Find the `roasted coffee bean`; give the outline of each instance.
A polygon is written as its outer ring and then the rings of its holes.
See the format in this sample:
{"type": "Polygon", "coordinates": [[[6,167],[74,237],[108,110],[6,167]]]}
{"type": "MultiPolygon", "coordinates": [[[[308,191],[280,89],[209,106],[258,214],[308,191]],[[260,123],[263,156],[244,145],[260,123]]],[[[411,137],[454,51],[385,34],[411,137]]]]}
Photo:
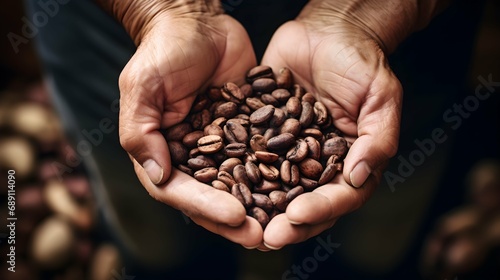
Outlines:
{"type": "Polygon", "coordinates": [[[307,157],[314,159],[319,161],[321,156],[321,147],[319,142],[314,138],[310,136],[309,136],[304,139],[308,147],[308,152],[307,157]]]}
{"type": "Polygon", "coordinates": [[[248,114],[239,114],[235,116],[235,119],[239,119],[249,121],[249,117],[250,118],[248,114]]]}
{"type": "Polygon", "coordinates": [[[223,129],[219,126],[212,123],[206,126],[203,131],[205,136],[212,135],[216,135],[222,138],[224,135],[223,129]]]}
{"type": "Polygon", "coordinates": [[[165,139],[168,141],[182,141],[182,140],[188,133],[192,132],[192,128],[191,124],[187,123],[180,123],[168,128],[165,132],[165,139]]]}
{"type": "Polygon", "coordinates": [[[286,101],[291,97],[291,93],[286,89],[281,88],[274,90],[271,94],[275,99],[282,103],[286,103],[286,101]]]}
{"type": "Polygon", "coordinates": [[[267,149],[267,142],[265,138],[262,135],[258,134],[254,134],[250,140],[250,147],[254,152],[261,151],[266,151],[267,149]]]}
{"type": "Polygon", "coordinates": [[[204,132],[200,130],[196,130],[184,136],[182,140],[183,145],[190,149],[197,147],[197,143],[200,138],[204,136],[204,132]]]}
{"type": "Polygon", "coordinates": [[[314,105],[313,109],[315,114],[315,118],[314,122],[320,126],[326,123],[327,122],[328,112],[326,107],[323,103],[319,102],[315,102],[314,105]]]}
{"type": "Polygon", "coordinates": [[[272,138],[279,134],[279,129],[272,127],[270,127],[265,131],[263,136],[266,141],[267,141],[272,138]]]}
{"type": "Polygon", "coordinates": [[[194,148],[190,150],[189,153],[189,158],[194,158],[200,155],[201,155],[201,153],[199,149],[198,148],[194,148]]]}
{"type": "Polygon", "coordinates": [[[221,89],[219,88],[213,87],[209,89],[207,93],[208,97],[213,101],[220,101],[224,98],[222,96],[221,89]]]}
{"type": "Polygon", "coordinates": [[[301,102],[305,102],[309,103],[312,107],[316,101],[315,97],[310,93],[308,92],[304,94],[301,99],[303,101],[301,102]]]}
{"type": "Polygon", "coordinates": [[[267,128],[266,126],[259,126],[251,125],[250,128],[250,134],[251,136],[258,135],[256,134],[262,135],[266,132],[267,128]]]}
{"type": "Polygon", "coordinates": [[[252,111],[249,106],[245,104],[241,104],[239,107],[239,112],[245,114],[249,115],[253,112],[252,111]]]}
{"type": "Polygon", "coordinates": [[[245,163],[245,167],[247,175],[249,179],[252,183],[257,184],[261,182],[261,174],[259,169],[252,161],[248,161],[245,163]]]}
{"type": "Polygon", "coordinates": [[[278,159],[279,155],[271,152],[263,151],[257,151],[254,153],[256,158],[261,162],[266,163],[272,163],[276,161],[278,159]]]}
{"type": "Polygon", "coordinates": [[[327,158],[331,156],[331,155],[335,155],[339,157],[339,158],[343,158],[347,152],[348,148],[347,147],[347,142],[344,138],[340,137],[335,137],[325,141],[322,151],[324,158],[327,158]]]}
{"type": "Polygon", "coordinates": [[[212,158],[202,155],[192,158],[187,161],[188,167],[196,171],[207,167],[216,167],[216,163],[212,158]]]}
{"type": "Polygon", "coordinates": [[[279,89],[280,88],[287,89],[291,87],[293,83],[293,76],[291,72],[288,68],[284,67],[279,70],[279,73],[276,78],[276,82],[279,89]]]}
{"type": "Polygon", "coordinates": [[[305,93],[304,87],[303,89],[300,85],[296,84],[294,84],[293,87],[293,96],[297,98],[301,99],[302,97],[305,93]]]}
{"type": "Polygon", "coordinates": [[[287,118],[285,113],[282,109],[278,108],[275,108],[274,113],[269,123],[270,127],[275,127],[273,128],[279,127],[285,122],[287,118]]]}
{"type": "Polygon", "coordinates": [[[238,183],[242,183],[246,185],[247,186],[253,186],[253,185],[249,179],[246,172],[245,166],[244,166],[240,164],[240,165],[235,166],[233,170],[233,176],[234,180],[238,183]]]}
{"type": "Polygon", "coordinates": [[[233,176],[229,173],[225,171],[219,171],[218,175],[217,176],[217,180],[218,180],[224,183],[229,187],[233,187],[232,186],[237,183],[236,182],[233,176]]]}
{"type": "Polygon", "coordinates": [[[211,155],[213,159],[214,159],[217,164],[218,165],[219,165],[227,159],[227,157],[225,153],[224,154],[224,150],[220,150],[220,151],[215,153],[211,155]]]}
{"type": "Polygon", "coordinates": [[[299,136],[300,130],[301,132],[301,127],[300,123],[297,119],[291,118],[289,118],[282,124],[279,130],[279,133],[282,134],[286,133],[290,133],[296,137],[299,136]]]}
{"type": "Polygon", "coordinates": [[[280,176],[283,183],[288,185],[291,186],[295,186],[299,183],[300,175],[299,169],[297,165],[292,164],[290,161],[286,160],[281,164],[280,171],[280,176]]]}
{"type": "Polygon", "coordinates": [[[199,151],[203,154],[213,154],[221,150],[224,146],[223,141],[221,137],[217,135],[209,135],[203,137],[199,139],[197,143],[199,151]]]}
{"type": "Polygon", "coordinates": [[[220,101],[219,101],[212,103],[212,104],[209,109],[210,113],[213,114],[215,119],[216,118],[219,116],[215,116],[214,113],[215,115],[215,110],[221,106],[223,104],[227,102],[224,100],[220,101]]]}
{"type": "Polygon", "coordinates": [[[311,104],[307,102],[302,102],[302,111],[299,120],[300,124],[302,128],[306,128],[313,122],[314,118],[314,112],[313,108],[311,104]]]}
{"type": "Polygon", "coordinates": [[[228,121],[224,127],[223,129],[224,131],[226,140],[230,143],[247,143],[248,139],[248,134],[245,128],[241,125],[239,123],[233,122],[228,121]]]}
{"type": "Polygon", "coordinates": [[[316,180],[308,179],[310,178],[300,177],[299,182],[300,185],[304,187],[304,189],[308,190],[312,190],[318,187],[318,182],[316,180]]]}
{"type": "Polygon", "coordinates": [[[255,111],[251,114],[249,119],[252,124],[257,125],[261,125],[269,121],[273,115],[275,110],[275,107],[271,105],[267,105],[265,106],[260,108],[255,111]]]}
{"type": "Polygon", "coordinates": [[[200,112],[193,115],[192,115],[191,119],[191,123],[193,127],[193,129],[198,130],[203,130],[205,126],[206,126],[212,122],[212,118],[210,112],[206,109],[205,109],[200,112]]]}
{"type": "Polygon", "coordinates": [[[288,206],[288,202],[286,198],[286,193],[283,191],[279,190],[275,190],[269,193],[269,197],[274,206],[280,211],[283,212],[285,211],[287,206],[288,206]]]}
{"type": "Polygon", "coordinates": [[[248,82],[251,83],[255,80],[261,78],[272,78],[274,77],[273,72],[271,67],[263,65],[259,65],[249,70],[246,77],[248,82]]]}
{"type": "Polygon", "coordinates": [[[304,188],[301,186],[296,186],[296,187],[290,190],[286,193],[286,201],[289,203],[304,192],[304,188]]]}
{"type": "Polygon", "coordinates": [[[245,102],[248,107],[253,110],[258,110],[258,109],[263,107],[266,106],[260,99],[256,98],[247,98],[245,102]]]}
{"type": "Polygon", "coordinates": [[[248,98],[252,96],[253,94],[252,88],[251,84],[245,84],[240,87],[241,92],[245,98],[248,98]]]}
{"type": "Polygon", "coordinates": [[[252,86],[253,90],[259,92],[270,93],[275,90],[277,86],[275,81],[273,79],[269,78],[260,78],[253,81],[252,86]]]}
{"type": "Polygon", "coordinates": [[[212,123],[214,125],[218,126],[222,128],[225,124],[227,121],[228,120],[224,117],[218,117],[220,118],[216,118],[212,123]]]}
{"type": "Polygon", "coordinates": [[[272,181],[277,180],[279,176],[279,170],[275,167],[271,165],[267,165],[262,163],[259,164],[259,169],[263,178],[267,180],[272,181]]]}
{"type": "Polygon", "coordinates": [[[191,112],[194,113],[202,111],[202,110],[210,107],[211,103],[211,102],[207,95],[198,95],[196,99],[193,103],[193,108],[192,106],[191,112]]]}
{"type": "Polygon", "coordinates": [[[262,180],[262,181],[254,187],[254,191],[258,193],[262,193],[264,194],[269,193],[275,190],[279,190],[281,185],[279,181],[271,181],[263,179],[262,180]]]}
{"type": "Polygon", "coordinates": [[[257,193],[253,193],[252,196],[254,200],[254,204],[258,207],[262,208],[264,211],[268,212],[272,211],[273,207],[274,207],[273,204],[270,199],[267,195],[257,193]]]}
{"type": "Polygon", "coordinates": [[[303,130],[302,130],[301,134],[303,137],[307,137],[310,136],[321,142],[324,136],[322,132],[318,129],[314,128],[307,128],[303,130]]]}
{"type": "Polygon", "coordinates": [[[185,165],[181,164],[180,163],[177,167],[179,170],[193,177],[194,175],[194,173],[192,169],[185,165]]]}
{"type": "Polygon", "coordinates": [[[268,214],[262,209],[258,207],[253,207],[249,209],[249,215],[257,220],[262,227],[264,229],[265,229],[270,220],[268,214]]]}
{"type": "Polygon", "coordinates": [[[272,151],[282,150],[286,150],[287,149],[295,143],[295,138],[293,134],[289,133],[284,133],[279,135],[278,135],[268,140],[267,145],[268,149],[272,151]]]}
{"type": "Polygon", "coordinates": [[[246,128],[247,128],[251,125],[250,124],[249,120],[241,118],[235,118],[237,117],[230,119],[227,121],[230,122],[237,123],[246,128]]]}
{"type": "Polygon", "coordinates": [[[340,159],[338,155],[333,155],[329,157],[326,164],[328,165],[332,164],[336,164],[340,159]]]}
{"type": "Polygon", "coordinates": [[[230,173],[232,173],[235,166],[239,164],[242,164],[242,162],[240,159],[236,158],[229,158],[222,162],[219,167],[219,171],[224,171],[230,173]]]}
{"type": "Polygon", "coordinates": [[[229,157],[234,157],[232,158],[239,157],[245,155],[247,149],[246,144],[242,143],[231,143],[226,146],[224,152],[225,150],[225,154],[229,157]]]}
{"type": "Polygon", "coordinates": [[[296,145],[289,150],[286,155],[286,159],[292,162],[300,162],[305,159],[308,153],[308,146],[306,142],[302,139],[298,139],[300,140],[297,140],[296,145]]]}
{"type": "Polygon", "coordinates": [[[333,179],[337,172],[337,166],[336,168],[335,164],[330,164],[328,165],[327,165],[320,177],[318,181],[319,186],[320,185],[323,185],[329,182],[333,179]]]}
{"type": "Polygon", "coordinates": [[[310,158],[306,158],[298,164],[300,172],[306,177],[312,179],[316,180],[319,179],[323,171],[323,167],[320,162],[310,158]]]}
{"type": "Polygon", "coordinates": [[[238,114],[238,106],[236,103],[232,102],[224,102],[214,109],[214,118],[224,117],[228,119],[232,118],[238,114]]]}
{"type": "Polygon", "coordinates": [[[199,181],[205,183],[210,183],[217,178],[218,170],[214,167],[208,167],[199,170],[194,173],[194,178],[199,181]]]}
{"type": "Polygon", "coordinates": [[[253,203],[252,193],[251,192],[249,188],[244,184],[241,183],[237,183],[232,186],[231,191],[232,195],[236,197],[244,206],[246,208],[250,208],[253,203]]]}
{"type": "Polygon", "coordinates": [[[226,184],[221,181],[217,180],[213,180],[212,183],[211,183],[214,188],[219,190],[229,192],[230,194],[230,189],[226,184]]]}
{"type": "Polygon", "coordinates": [[[175,164],[181,164],[186,163],[189,157],[188,156],[188,151],[186,147],[181,143],[177,141],[170,141],[168,142],[167,142],[171,156],[171,161],[175,164]]]}
{"type": "Polygon", "coordinates": [[[289,99],[286,104],[286,108],[289,116],[296,117],[300,116],[302,110],[302,106],[299,98],[298,98],[294,96],[289,99]]]}
{"type": "Polygon", "coordinates": [[[253,163],[257,162],[257,159],[254,153],[251,153],[247,152],[244,157],[244,163],[249,162],[255,162],[253,163]]]}
{"type": "Polygon", "coordinates": [[[224,84],[221,92],[222,96],[225,100],[233,102],[237,104],[241,104],[244,100],[245,96],[241,91],[239,87],[235,84],[230,82],[225,84],[224,84]]]}
{"type": "Polygon", "coordinates": [[[260,98],[261,98],[262,102],[266,104],[275,106],[276,107],[280,106],[279,102],[270,94],[266,93],[267,94],[262,94],[260,98]]]}

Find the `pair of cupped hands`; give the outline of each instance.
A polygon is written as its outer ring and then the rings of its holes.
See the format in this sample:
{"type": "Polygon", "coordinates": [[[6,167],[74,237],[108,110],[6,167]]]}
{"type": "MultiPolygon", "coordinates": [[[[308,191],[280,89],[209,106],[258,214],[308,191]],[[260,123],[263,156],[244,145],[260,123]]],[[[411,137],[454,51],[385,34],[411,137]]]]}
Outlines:
{"type": "Polygon", "coordinates": [[[251,41],[245,29],[233,18],[225,14],[208,12],[204,15],[157,13],[136,39],[139,48],[124,69],[120,77],[120,142],[131,158],[140,181],[152,197],[183,212],[197,224],[247,248],[257,248],[261,250],[276,250],[286,245],[301,242],[333,226],[339,217],[358,208],[364,204],[379,182],[386,162],[396,153],[398,143],[402,94],[401,85],[389,67],[384,52],[383,44],[375,34],[341,16],[310,9],[306,7],[298,18],[283,25],[276,31],[267,48],[261,64],[270,66],[276,71],[283,67],[289,68],[293,73],[295,81],[327,106],[335,124],[353,143],[345,159],[343,174],[335,177],[333,181],[299,197],[290,203],[285,212],[273,218],[264,230],[254,218],[247,216],[243,205],[230,194],[215,189],[172,167],[167,143],[160,131],[180,122],[186,117],[197,94],[212,86],[219,86],[230,81],[243,84],[246,72],[257,64],[251,41]]]}

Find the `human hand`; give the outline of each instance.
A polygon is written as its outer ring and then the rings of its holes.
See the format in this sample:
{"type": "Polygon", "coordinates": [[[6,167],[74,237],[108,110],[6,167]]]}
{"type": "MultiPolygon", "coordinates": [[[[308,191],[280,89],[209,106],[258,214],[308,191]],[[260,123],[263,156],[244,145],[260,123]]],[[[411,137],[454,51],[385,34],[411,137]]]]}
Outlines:
{"type": "Polygon", "coordinates": [[[336,176],[332,182],[300,196],[290,203],[285,213],[277,216],[267,226],[264,233],[264,245],[272,249],[278,249],[286,245],[303,241],[331,227],[339,217],[362,206],[380,181],[383,169],[389,158],[395,155],[398,144],[402,90],[401,86],[388,64],[383,49],[388,47],[374,31],[359,23],[348,20],[346,15],[328,6],[321,6],[323,1],[311,1],[298,18],[285,24],[276,31],[266,51],[262,63],[276,69],[287,67],[292,71],[296,82],[304,87],[328,107],[334,121],[334,125],[346,135],[353,143],[344,161],[343,176],[336,176]]]}
{"type": "MultiPolygon", "coordinates": [[[[125,26],[138,46],[137,51],[123,70],[119,79],[120,95],[120,120],[119,131],[121,144],[131,157],[136,172],[141,182],[152,197],[182,211],[195,222],[209,230],[247,247],[253,247],[262,241],[262,230],[257,221],[246,217],[245,209],[238,200],[229,194],[218,191],[171,167],[170,155],[167,143],[159,130],[169,127],[180,122],[186,117],[197,94],[210,85],[220,85],[227,81],[237,81],[245,76],[245,72],[256,64],[254,53],[248,36],[242,26],[229,16],[221,14],[218,1],[196,1],[190,4],[174,3],[178,1],[131,1],[126,12],[118,12],[117,18],[122,18],[125,26]]],[[[130,1],[121,1],[118,5],[130,1]]]]}

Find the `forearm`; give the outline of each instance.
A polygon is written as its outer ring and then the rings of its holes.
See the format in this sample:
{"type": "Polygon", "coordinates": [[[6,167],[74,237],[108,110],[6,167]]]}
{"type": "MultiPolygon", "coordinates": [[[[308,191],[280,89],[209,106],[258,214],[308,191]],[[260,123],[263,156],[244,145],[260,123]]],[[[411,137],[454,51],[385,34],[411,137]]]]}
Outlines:
{"type": "Polygon", "coordinates": [[[385,51],[389,53],[395,50],[399,43],[412,33],[425,27],[431,20],[434,16],[447,7],[451,0],[341,0],[311,0],[298,17],[299,20],[317,19],[318,17],[326,24],[341,24],[345,22],[358,26],[375,39],[385,51]]]}
{"type": "Polygon", "coordinates": [[[196,18],[201,18],[204,16],[218,14],[222,13],[222,9],[219,0],[93,0],[105,10],[115,17],[117,21],[121,23],[134,41],[138,46],[144,36],[149,31],[156,16],[163,13],[169,13],[173,16],[186,16],[196,18]]]}

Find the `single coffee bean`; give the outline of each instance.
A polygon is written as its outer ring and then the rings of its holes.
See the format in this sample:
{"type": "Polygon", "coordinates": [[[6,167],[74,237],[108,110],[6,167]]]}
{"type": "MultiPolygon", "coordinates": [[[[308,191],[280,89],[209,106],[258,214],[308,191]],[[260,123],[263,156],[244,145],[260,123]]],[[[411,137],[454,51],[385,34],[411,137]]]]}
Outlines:
{"type": "Polygon", "coordinates": [[[248,161],[245,163],[245,167],[247,175],[249,179],[252,183],[257,184],[261,182],[261,174],[259,169],[252,161],[248,161]]]}
{"type": "Polygon", "coordinates": [[[335,137],[325,141],[322,151],[324,158],[328,158],[332,155],[336,155],[340,158],[343,158],[347,152],[347,142],[344,138],[340,137],[335,137]]]}
{"type": "Polygon", "coordinates": [[[249,188],[244,184],[241,183],[237,183],[232,186],[231,191],[232,195],[236,197],[244,206],[246,208],[250,208],[253,203],[252,193],[251,192],[249,188]]]}
{"type": "Polygon", "coordinates": [[[307,158],[298,164],[300,172],[306,177],[308,178],[318,180],[321,175],[323,171],[323,167],[320,162],[310,158],[307,158]]]}
{"type": "Polygon", "coordinates": [[[337,170],[335,164],[328,164],[325,169],[321,175],[318,181],[319,186],[320,185],[323,185],[329,182],[333,179],[336,174],[337,170]]]}
{"type": "Polygon", "coordinates": [[[273,115],[274,113],[275,107],[271,105],[267,105],[258,109],[250,115],[250,119],[249,119],[251,123],[257,125],[261,125],[269,121],[273,115]]]}
{"type": "Polygon", "coordinates": [[[258,135],[256,134],[262,135],[266,132],[267,128],[266,126],[259,126],[251,125],[250,128],[250,134],[251,136],[258,135]]]}
{"type": "Polygon", "coordinates": [[[202,155],[202,154],[198,148],[194,148],[190,150],[189,153],[189,158],[195,158],[200,155],[202,155]]]}
{"type": "Polygon", "coordinates": [[[249,117],[250,118],[248,114],[239,114],[235,116],[236,119],[240,119],[244,120],[249,121],[249,117]]]}
{"type": "Polygon", "coordinates": [[[294,96],[287,101],[286,106],[287,111],[289,115],[293,117],[297,117],[300,116],[302,110],[302,106],[299,98],[298,98],[294,96]]]}
{"type": "Polygon", "coordinates": [[[171,156],[171,161],[175,164],[181,164],[186,163],[189,157],[188,156],[188,151],[186,147],[181,143],[177,141],[170,141],[168,142],[167,142],[171,156]]]}
{"type": "Polygon", "coordinates": [[[254,94],[253,93],[252,89],[251,84],[247,84],[249,83],[242,85],[240,88],[241,92],[245,98],[249,98],[250,97],[254,94]]]}
{"type": "Polygon", "coordinates": [[[299,169],[297,165],[292,164],[290,161],[286,160],[281,164],[280,171],[280,176],[283,183],[288,185],[291,186],[295,186],[299,183],[300,175],[299,169]]]}
{"type": "Polygon", "coordinates": [[[276,80],[278,88],[288,89],[289,88],[293,85],[293,76],[291,72],[288,68],[284,67],[279,70],[279,74],[277,75],[276,80]]]}
{"type": "Polygon", "coordinates": [[[199,139],[197,143],[199,151],[203,154],[213,154],[221,150],[224,146],[223,141],[221,137],[217,135],[209,135],[203,137],[199,139]]]}
{"type": "Polygon", "coordinates": [[[303,102],[301,103],[302,107],[302,111],[299,120],[301,127],[304,128],[308,127],[313,121],[314,119],[314,112],[313,108],[311,104],[307,102],[303,102]]]}
{"type": "Polygon", "coordinates": [[[257,151],[255,152],[255,156],[260,162],[267,163],[272,163],[276,161],[278,159],[279,155],[277,154],[265,151],[257,151]]]}
{"type": "Polygon", "coordinates": [[[262,209],[258,207],[251,207],[248,212],[250,216],[256,219],[262,227],[264,229],[265,229],[270,220],[268,214],[262,209]]]}
{"type": "Polygon", "coordinates": [[[304,137],[306,137],[310,136],[321,142],[324,136],[322,132],[318,129],[314,128],[307,128],[301,131],[301,135],[304,137]]]}
{"type": "Polygon", "coordinates": [[[240,164],[240,165],[235,166],[233,170],[233,176],[234,180],[238,183],[242,183],[249,187],[253,185],[249,179],[246,172],[245,166],[244,166],[240,164]]]}
{"type": "Polygon", "coordinates": [[[218,117],[220,118],[216,118],[212,123],[214,125],[218,126],[222,128],[225,124],[227,121],[228,120],[224,117],[218,117]]]}
{"type": "Polygon", "coordinates": [[[327,161],[326,165],[335,164],[339,162],[340,158],[338,155],[333,155],[329,157],[327,161]]]}
{"type": "Polygon", "coordinates": [[[224,137],[224,133],[222,128],[219,126],[212,123],[212,124],[207,125],[204,129],[204,134],[205,136],[212,135],[216,135],[222,138],[224,137]]]}
{"type": "Polygon", "coordinates": [[[245,96],[241,91],[239,87],[235,84],[230,82],[224,84],[221,92],[222,96],[225,100],[233,102],[237,104],[241,104],[244,100],[245,96]]]}
{"type": "Polygon", "coordinates": [[[291,93],[286,89],[281,88],[274,90],[271,94],[275,99],[282,103],[286,103],[286,101],[291,97],[291,93]]]}
{"type": "Polygon", "coordinates": [[[304,192],[304,188],[301,186],[296,186],[296,187],[290,190],[286,193],[286,201],[289,203],[304,192]]]}
{"type": "Polygon", "coordinates": [[[259,65],[249,70],[246,77],[248,82],[251,83],[255,80],[261,78],[272,78],[274,77],[273,72],[271,67],[263,65],[259,65]]]}
{"type": "Polygon", "coordinates": [[[265,93],[267,94],[262,94],[260,98],[261,98],[262,102],[266,104],[275,106],[276,107],[280,106],[280,105],[277,99],[275,99],[271,94],[265,93]]]}
{"type": "Polygon", "coordinates": [[[253,110],[257,110],[262,107],[266,106],[267,105],[260,100],[261,99],[255,98],[247,98],[245,102],[248,107],[253,110]]]}
{"type": "Polygon", "coordinates": [[[307,92],[307,93],[304,94],[301,99],[304,102],[306,102],[313,106],[316,101],[316,100],[312,93],[307,92]]]}
{"type": "Polygon", "coordinates": [[[272,138],[279,134],[279,129],[272,127],[270,127],[265,131],[263,136],[266,141],[267,141],[272,138]]]}
{"type": "Polygon", "coordinates": [[[262,163],[259,164],[259,169],[263,178],[270,181],[274,181],[278,179],[279,175],[279,170],[275,167],[271,165],[266,165],[262,163]]]}
{"type": "Polygon", "coordinates": [[[253,163],[257,162],[257,159],[254,153],[249,153],[247,152],[244,157],[244,163],[246,164],[248,162],[253,162],[253,163]]]}
{"type": "Polygon", "coordinates": [[[198,140],[204,136],[204,132],[200,130],[196,130],[184,136],[182,140],[183,145],[190,149],[197,147],[197,144],[198,140]]]}
{"type": "Polygon", "coordinates": [[[286,133],[290,133],[294,135],[296,137],[298,136],[301,130],[301,125],[299,121],[298,120],[293,118],[289,118],[284,122],[280,128],[279,133],[281,134],[286,133]]]}
{"type": "Polygon", "coordinates": [[[273,207],[274,207],[273,204],[268,196],[263,194],[256,193],[252,193],[252,196],[254,200],[254,204],[258,207],[262,208],[264,211],[268,212],[272,211],[273,207]]]}
{"type": "Polygon", "coordinates": [[[244,114],[249,115],[253,112],[252,111],[249,106],[245,104],[241,104],[238,109],[240,113],[244,114]]]}
{"type": "Polygon", "coordinates": [[[252,86],[253,90],[259,92],[270,93],[276,89],[277,87],[276,83],[273,79],[269,78],[260,78],[253,81],[252,86]]]}
{"type": "Polygon", "coordinates": [[[313,190],[318,187],[318,182],[315,180],[310,179],[305,177],[300,177],[299,182],[300,185],[304,187],[305,190],[313,190]]]}
{"type": "Polygon", "coordinates": [[[294,84],[293,87],[293,96],[297,98],[301,99],[302,97],[305,93],[304,87],[303,89],[300,85],[296,84],[294,84]]]}
{"type": "Polygon", "coordinates": [[[300,139],[296,141],[296,145],[289,150],[286,155],[286,159],[292,162],[300,162],[305,159],[308,153],[308,146],[306,142],[302,139],[300,139]]]}
{"type": "Polygon", "coordinates": [[[194,175],[194,173],[192,169],[185,165],[181,164],[180,163],[177,167],[179,170],[193,177],[194,175]]]}
{"type": "Polygon", "coordinates": [[[278,108],[275,108],[274,113],[269,123],[270,127],[275,127],[273,128],[279,127],[285,122],[287,118],[285,113],[282,109],[278,108]]]}
{"type": "Polygon", "coordinates": [[[248,134],[245,128],[241,125],[239,123],[233,122],[228,121],[224,127],[223,129],[224,131],[226,140],[230,143],[247,143],[248,139],[248,134]]]}
{"type": "Polygon", "coordinates": [[[207,93],[208,97],[213,101],[221,101],[223,99],[222,94],[220,88],[214,87],[213,87],[209,89],[207,93]]]}
{"type": "Polygon", "coordinates": [[[187,123],[180,123],[168,128],[165,132],[165,137],[167,141],[178,141],[180,142],[188,133],[192,132],[192,128],[191,124],[187,123]]]}
{"type": "Polygon", "coordinates": [[[191,123],[194,129],[197,130],[203,130],[205,126],[206,126],[212,122],[212,118],[210,112],[206,109],[205,109],[200,112],[192,115],[191,118],[191,123]]]}
{"type": "Polygon", "coordinates": [[[214,167],[208,167],[199,170],[194,173],[194,178],[199,181],[205,183],[210,183],[217,178],[218,170],[214,167]]]}
{"type": "Polygon", "coordinates": [[[227,156],[230,157],[240,157],[244,155],[245,155],[247,149],[246,144],[242,143],[231,143],[226,146],[224,151],[227,156]]]}
{"type": "Polygon", "coordinates": [[[236,182],[233,176],[229,173],[225,171],[219,171],[218,175],[217,176],[217,180],[218,180],[224,183],[229,187],[233,187],[232,186],[237,183],[236,182]]]}
{"type": "Polygon", "coordinates": [[[328,112],[326,107],[323,103],[319,102],[315,102],[314,105],[313,109],[315,114],[315,118],[314,122],[320,126],[326,123],[328,115],[328,112]]]}
{"type": "Polygon", "coordinates": [[[215,119],[219,117],[214,115],[215,114],[216,109],[218,109],[222,104],[227,103],[225,100],[221,100],[223,101],[219,101],[212,103],[212,104],[209,109],[210,113],[213,114],[215,119]]]}
{"type": "Polygon", "coordinates": [[[230,119],[227,121],[230,122],[237,123],[246,128],[247,128],[251,125],[250,124],[249,120],[241,118],[235,118],[237,117],[230,119]]]}
{"type": "Polygon", "coordinates": [[[266,151],[267,149],[267,142],[263,136],[259,134],[254,134],[250,140],[250,145],[251,149],[255,152],[260,151],[266,151]]]}
{"type": "Polygon", "coordinates": [[[231,174],[232,173],[235,166],[243,163],[242,162],[240,159],[236,158],[229,158],[222,162],[219,167],[219,171],[223,171],[227,172],[231,174]]]}
{"type": "Polygon", "coordinates": [[[188,167],[196,171],[207,167],[216,167],[216,163],[212,158],[202,155],[192,158],[187,161],[188,167]]]}
{"type": "Polygon", "coordinates": [[[211,183],[214,188],[222,191],[226,191],[226,192],[230,193],[230,189],[229,188],[226,184],[221,181],[217,180],[213,180],[212,183],[211,183]]]}
{"type": "Polygon", "coordinates": [[[285,211],[287,206],[288,206],[288,202],[286,198],[286,193],[283,191],[279,190],[275,190],[269,193],[269,197],[274,206],[280,211],[283,212],[285,211]]]}
{"type": "Polygon", "coordinates": [[[309,136],[304,139],[308,147],[308,152],[307,157],[314,159],[318,161],[320,160],[321,154],[321,147],[319,142],[314,138],[310,136],[309,136]]]}
{"type": "Polygon", "coordinates": [[[210,107],[211,103],[211,102],[207,95],[203,94],[200,95],[199,94],[193,103],[193,105],[191,109],[191,113],[196,113],[202,111],[202,110],[210,107]]]}
{"type": "Polygon", "coordinates": [[[289,133],[284,133],[279,135],[278,135],[268,140],[267,145],[268,149],[272,151],[283,150],[285,150],[292,146],[295,142],[295,138],[293,134],[289,133]]]}
{"type": "Polygon", "coordinates": [[[260,183],[254,186],[254,191],[258,193],[262,193],[264,194],[269,193],[275,190],[279,190],[281,186],[280,182],[278,181],[271,181],[263,179],[260,183]]]}
{"type": "Polygon", "coordinates": [[[226,102],[221,104],[219,105],[221,106],[216,107],[214,111],[214,118],[224,117],[228,119],[232,118],[238,114],[238,106],[236,103],[232,102],[226,102]]]}

